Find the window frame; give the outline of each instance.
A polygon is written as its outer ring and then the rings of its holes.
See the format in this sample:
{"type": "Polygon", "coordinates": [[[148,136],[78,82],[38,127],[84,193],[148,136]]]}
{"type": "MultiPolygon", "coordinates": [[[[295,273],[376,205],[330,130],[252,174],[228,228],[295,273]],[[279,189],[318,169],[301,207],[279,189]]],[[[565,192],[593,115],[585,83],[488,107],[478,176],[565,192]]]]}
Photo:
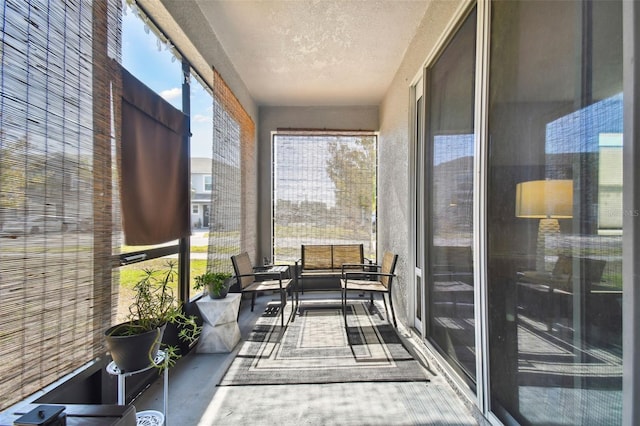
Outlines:
{"type": "Polygon", "coordinates": [[[203,192],[209,192],[209,193],[213,191],[213,179],[212,175],[203,175],[203,192]]]}
{"type": "Polygon", "coordinates": [[[378,236],[377,228],[378,220],[378,165],[379,161],[378,154],[378,147],[379,137],[378,132],[370,131],[326,130],[307,129],[303,130],[291,129],[286,130],[280,130],[271,132],[271,151],[270,149],[271,158],[270,165],[271,173],[270,201],[271,205],[270,226],[270,245],[271,249],[268,258],[273,262],[283,262],[278,260],[275,252],[276,246],[276,205],[274,197],[277,190],[276,181],[277,177],[276,164],[277,160],[276,149],[276,137],[319,137],[326,136],[331,138],[342,137],[374,137],[374,142],[375,163],[373,169],[375,189],[375,194],[373,195],[374,205],[372,212],[372,219],[371,243],[376,249],[367,256],[367,248],[365,244],[365,257],[375,262],[379,255],[377,250],[378,244],[377,240],[378,236]]]}

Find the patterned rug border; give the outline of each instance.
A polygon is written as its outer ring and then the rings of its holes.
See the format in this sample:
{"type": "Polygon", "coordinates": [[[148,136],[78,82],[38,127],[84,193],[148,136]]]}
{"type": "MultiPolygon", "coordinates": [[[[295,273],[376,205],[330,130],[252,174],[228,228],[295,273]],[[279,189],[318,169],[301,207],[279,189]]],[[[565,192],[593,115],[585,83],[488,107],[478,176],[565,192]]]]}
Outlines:
{"type": "MultiPolygon", "coordinates": [[[[293,322],[286,323],[283,334],[280,325],[278,304],[271,304],[257,321],[249,338],[242,345],[218,386],[349,383],[354,382],[429,382],[426,371],[404,346],[396,331],[379,312],[377,306],[364,302],[350,303],[348,313],[348,337],[345,331],[340,302],[315,300],[301,304],[300,313],[293,322]]],[[[287,319],[290,313],[288,305],[284,314],[287,319]]]]}

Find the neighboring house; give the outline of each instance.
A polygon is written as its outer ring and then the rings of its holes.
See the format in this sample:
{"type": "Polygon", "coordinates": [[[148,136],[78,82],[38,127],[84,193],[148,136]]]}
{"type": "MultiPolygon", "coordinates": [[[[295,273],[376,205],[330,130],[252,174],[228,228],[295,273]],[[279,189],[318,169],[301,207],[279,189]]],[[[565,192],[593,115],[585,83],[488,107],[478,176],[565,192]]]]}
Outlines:
{"type": "Polygon", "coordinates": [[[212,164],[212,159],[206,158],[195,157],[191,159],[191,222],[192,228],[208,228],[211,216],[210,211],[213,187],[212,164]]]}
{"type": "Polygon", "coordinates": [[[239,195],[229,190],[228,180],[234,180],[234,175],[239,173],[238,167],[231,166],[223,162],[201,157],[192,157],[191,162],[191,224],[193,229],[232,230],[238,230],[240,225],[238,216],[233,213],[238,211],[240,204],[239,195]],[[221,188],[227,188],[222,193],[221,188]]]}

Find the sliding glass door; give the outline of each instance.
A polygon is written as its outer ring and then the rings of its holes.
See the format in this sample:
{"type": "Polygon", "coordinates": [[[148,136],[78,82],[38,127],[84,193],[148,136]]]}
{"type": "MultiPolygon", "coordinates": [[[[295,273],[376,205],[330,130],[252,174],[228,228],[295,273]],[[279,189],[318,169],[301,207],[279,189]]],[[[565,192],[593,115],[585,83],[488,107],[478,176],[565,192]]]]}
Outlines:
{"type": "Polygon", "coordinates": [[[492,3],[490,41],[487,211],[489,332],[491,400],[492,410],[505,421],[512,418],[523,424],[621,424],[622,416],[622,176],[622,2],[497,1],[492,3]]]}
{"type": "Polygon", "coordinates": [[[466,18],[457,32],[433,64],[426,70],[426,162],[429,166],[424,184],[427,209],[426,220],[427,233],[426,246],[428,324],[427,333],[428,338],[470,384],[474,388],[476,372],[475,327],[473,245],[474,96],[475,80],[476,12],[475,8],[466,18]]]}

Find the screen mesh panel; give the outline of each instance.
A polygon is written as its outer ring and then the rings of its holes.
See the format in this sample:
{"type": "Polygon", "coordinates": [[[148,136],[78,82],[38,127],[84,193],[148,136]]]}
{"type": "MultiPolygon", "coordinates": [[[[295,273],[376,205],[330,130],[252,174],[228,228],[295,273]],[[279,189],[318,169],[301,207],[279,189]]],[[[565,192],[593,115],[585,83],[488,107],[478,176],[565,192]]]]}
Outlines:
{"type": "Polygon", "coordinates": [[[301,244],[363,244],[365,257],[375,260],[376,254],[375,240],[376,188],[376,136],[370,133],[331,134],[311,132],[275,134],[273,142],[273,227],[274,263],[292,263],[300,257],[301,244]]]}
{"type": "Polygon", "coordinates": [[[255,225],[257,220],[255,166],[255,128],[253,122],[231,90],[226,84],[218,72],[213,70],[213,125],[212,196],[210,208],[208,259],[208,270],[233,272],[230,256],[246,250],[253,258],[255,251],[256,232],[255,225]]]}
{"type": "Polygon", "coordinates": [[[1,41],[0,112],[0,311],[3,323],[0,335],[0,410],[5,408],[82,366],[103,351],[102,329],[111,317],[111,253],[116,243],[112,237],[112,161],[113,145],[109,104],[111,67],[108,52],[119,52],[119,1],[43,1],[5,0],[0,8],[1,41]]]}

